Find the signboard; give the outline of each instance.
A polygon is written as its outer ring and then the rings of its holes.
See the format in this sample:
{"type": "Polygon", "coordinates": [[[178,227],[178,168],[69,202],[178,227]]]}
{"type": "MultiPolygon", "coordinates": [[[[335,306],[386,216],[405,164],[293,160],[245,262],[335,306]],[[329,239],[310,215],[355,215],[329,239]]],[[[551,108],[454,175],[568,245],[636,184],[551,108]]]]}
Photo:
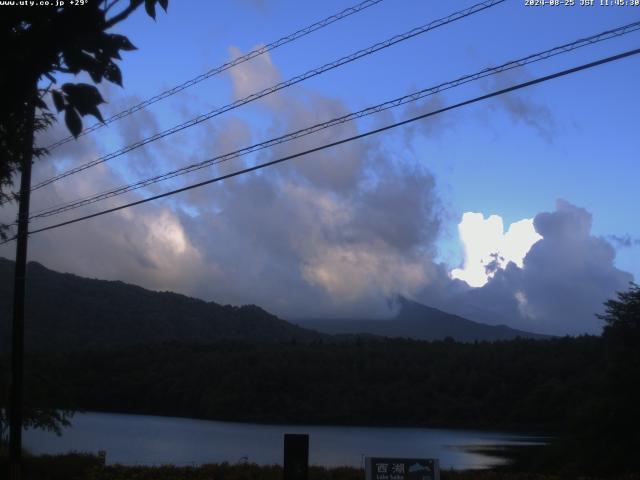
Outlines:
{"type": "Polygon", "coordinates": [[[365,480],[440,480],[439,459],[419,459],[397,458],[365,457],[365,480]]]}

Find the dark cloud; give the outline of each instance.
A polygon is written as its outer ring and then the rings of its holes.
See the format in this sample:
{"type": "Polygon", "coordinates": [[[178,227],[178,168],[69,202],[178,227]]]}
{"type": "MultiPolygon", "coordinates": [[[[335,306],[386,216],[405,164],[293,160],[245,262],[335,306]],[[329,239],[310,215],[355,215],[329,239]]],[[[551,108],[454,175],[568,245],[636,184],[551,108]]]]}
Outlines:
{"type": "Polygon", "coordinates": [[[618,236],[620,235],[608,235],[604,238],[612,243],[616,248],[632,248],[630,247],[640,246],[640,238],[633,238],[628,234],[618,236]]]}

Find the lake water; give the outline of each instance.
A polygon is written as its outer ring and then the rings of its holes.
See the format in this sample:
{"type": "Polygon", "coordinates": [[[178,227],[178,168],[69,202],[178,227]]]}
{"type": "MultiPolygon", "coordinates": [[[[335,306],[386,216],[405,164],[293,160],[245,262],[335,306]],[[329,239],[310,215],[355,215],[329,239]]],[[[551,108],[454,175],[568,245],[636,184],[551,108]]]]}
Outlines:
{"type": "Polygon", "coordinates": [[[503,459],[470,451],[469,447],[540,443],[545,440],[541,437],[495,432],[440,429],[324,426],[259,425],[166,417],[97,413],[77,413],[72,420],[72,427],[64,430],[61,437],[38,430],[27,430],[24,435],[24,447],[34,454],[48,453],[54,454],[72,451],[92,452],[107,451],[107,464],[146,465],[172,464],[177,465],[194,465],[225,462],[233,463],[246,461],[262,465],[282,464],[284,433],[309,433],[309,460],[311,465],[361,467],[363,456],[383,456],[439,458],[442,469],[470,469],[487,468],[503,463],[503,459]]]}

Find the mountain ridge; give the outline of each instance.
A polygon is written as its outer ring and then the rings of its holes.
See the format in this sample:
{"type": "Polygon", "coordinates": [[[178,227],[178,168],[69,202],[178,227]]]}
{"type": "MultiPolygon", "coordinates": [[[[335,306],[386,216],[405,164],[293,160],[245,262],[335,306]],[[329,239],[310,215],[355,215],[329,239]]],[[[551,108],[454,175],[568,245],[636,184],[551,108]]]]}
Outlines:
{"type": "MultiPolygon", "coordinates": [[[[90,279],[72,274],[55,272],[36,262],[29,262],[27,266],[28,279],[25,327],[26,349],[35,351],[99,350],[142,344],[156,344],[175,341],[187,343],[203,344],[224,341],[285,342],[293,341],[308,342],[329,338],[326,334],[310,331],[281,319],[256,305],[235,306],[218,304],[171,292],[157,292],[119,281],[90,279]]],[[[0,316],[8,319],[11,311],[14,262],[0,257],[0,316]]],[[[0,352],[7,351],[9,339],[9,322],[0,322],[0,352]]]]}
{"type": "MultiPolygon", "coordinates": [[[[400,310],[392,320],[351,320],[321,319],[298,321],[287,321],[255,305],[236,306],[219,304],[168,291],[160,292],[119,281],[92,279],[51,270],[36,262],[29,262],[27,267],[28,281],[25,333],[27,351],[42,351],[104,350],[144,344],[155,345],[170,342],[205,344],[227,341],[268,343],[334,341],[352,341],[354,335],[410,338],[418,340],[443,340],[448,337],[465,342],[506,340],[514,338],[549,338],[542,335],[516,330],[506,326],[492,326],[476,322],[398,296],[400,310]]],[[[14,262],[0,257],[0,316],[8,319],[11,311],[14,262]]],[[[10,322],[0,322],[0,353],[9,351],[10,322]]]]}
{"type": "Polygon", "coordinates": [[[478,322],[425,305],[408,299],[399,295],[396,300],[400,307],[396,315],[388,319],[302,319],[291,322],[307,328],[330,334],[359,334],[364,333],[381,336],[410,338],[418,340],[443,340],[449,337],[462,342],[507,340],[518,338],[545,339],[551,336],[516,329],[503,325],[491,325],[478,322]]]}

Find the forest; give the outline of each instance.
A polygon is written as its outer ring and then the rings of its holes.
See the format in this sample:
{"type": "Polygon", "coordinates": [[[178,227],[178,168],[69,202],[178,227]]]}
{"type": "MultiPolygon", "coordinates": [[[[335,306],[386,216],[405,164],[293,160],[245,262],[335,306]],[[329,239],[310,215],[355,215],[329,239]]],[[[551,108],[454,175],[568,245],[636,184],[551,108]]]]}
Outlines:
{"type": "MultiPolygon", "coordinates": [[[[540,340],[520,339],[497,342],[458,343],[450,340],[431,342],[395,339],[362,338],[351,342],[330,342],[269,344],[224,342],[206,346],[169,343],[159,346],[140,346],[110,351],[32,354],[27,359],[27,401],[30,407],[54,407],[62,409],[177,416],[231,421],[474,428],[521,430],[555,436],[553,443],[534,458],[527,457],[527,470],[551,466],[601,473],[639,470],[634,448],[638,445],[638,432],[631,426],[639,424],[638,352],[627,349],[626,339],[610,335],[540,340]]],[[[0,363],[3,382],[1,391],[6,392],[7,358],[0,363]]]]}
{"type": "MultiPolygon", "coordinates": [[[[362,336],[323,338],[305,341],[270,342],[223,340],[205,345],[174,342],[151,345],[142,344],[99,351],[41,352],[26,356],[26,383],[25,402],[29,412],[92,411],[161,415],[249,422],[473,428],[520,430],[551,435],[555,439],[534,457],[526,456],[527,470],[547,468],[596,474],[640,472],[640,435],[638,429],[640,422],[640,287],[636,285],[605,303],[603,335],[541,339],[518,339],[492,342],[425,341],[362,336]]],[[[8,357],[0,357],[0,400],[6,401],[8,386],[8,357]]],[[[52,423],[58,426],[65,420],[64,415],[52,423]]]]}
{"type": "Polygon", "coordinates": [[[139,346],[105,352],[82,352],[30,355],[27,360],[27,397],[36,407],[44,401],[62,408],[176,416],[235,421],[340,424],[477,427],[555,431],[564,430],[567,415],[588,391],[595,395],[598,390],[598,373],[604,366],[602,342],[596,337],[542,341],[527,340],[466,344],[449,341],[434,342],[364,339],[348,343],[297,343],[271,344],[224,342],[206,346],[173,343],[157,346],[139,346]]]}

